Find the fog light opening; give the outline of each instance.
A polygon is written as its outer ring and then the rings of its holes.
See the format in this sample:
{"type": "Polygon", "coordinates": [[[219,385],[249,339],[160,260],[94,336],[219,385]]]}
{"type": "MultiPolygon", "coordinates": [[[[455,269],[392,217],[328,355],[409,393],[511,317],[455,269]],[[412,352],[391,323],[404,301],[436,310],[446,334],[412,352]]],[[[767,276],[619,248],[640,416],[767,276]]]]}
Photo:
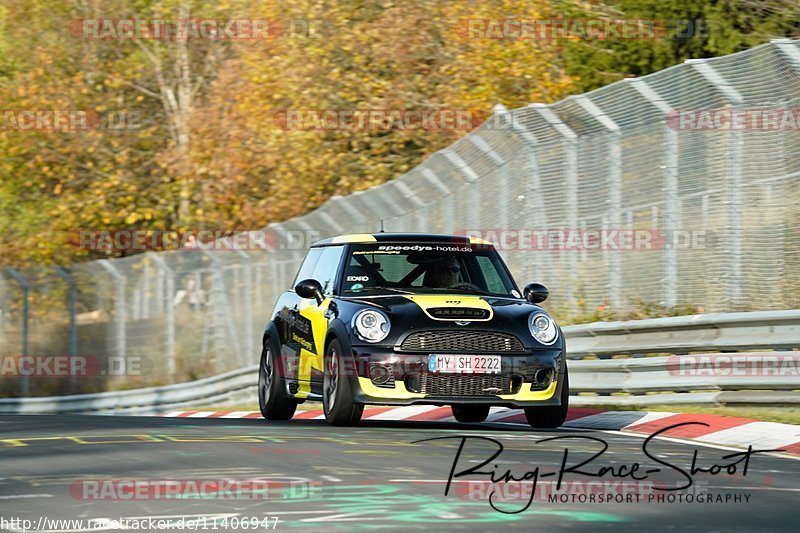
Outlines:
{"type": "Polygon", "coordinates": [[[369,371],[369,376],[372,382],[376,385],[384,385],[388,383],[392,379],[392,375],[391,371],[387,366],[381,365],[371,365],[369,371]]]}
{"type": "Polygon", "coordinates": [[[553,369],[548,368],[544,368],[536,371],[534,375],[535,385],[542,388],[546,388],[549,387],[553,380],[554,373],[553,369]]]}

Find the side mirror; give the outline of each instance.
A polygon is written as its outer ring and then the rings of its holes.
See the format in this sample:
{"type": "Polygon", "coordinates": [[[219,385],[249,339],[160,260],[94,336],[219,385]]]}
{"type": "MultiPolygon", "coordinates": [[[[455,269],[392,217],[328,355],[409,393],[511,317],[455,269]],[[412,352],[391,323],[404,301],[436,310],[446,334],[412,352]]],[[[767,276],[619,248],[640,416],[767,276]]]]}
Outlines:
{"type": "Polygon", "coordinates": [[[523,294],[524,298],[531,304],[537,304],[546,300],[549,295],[549,291],[544,285],[537,283],[530,283],[524,287],[523,294]]]}
{"type": "Polygon", "coordinates": [[[312,279],[306,279],[299,282],[295,287],[295,292],[302,298],[315,299],[319,305],[323,300],[322,287],[318,280],[312,279]]]}

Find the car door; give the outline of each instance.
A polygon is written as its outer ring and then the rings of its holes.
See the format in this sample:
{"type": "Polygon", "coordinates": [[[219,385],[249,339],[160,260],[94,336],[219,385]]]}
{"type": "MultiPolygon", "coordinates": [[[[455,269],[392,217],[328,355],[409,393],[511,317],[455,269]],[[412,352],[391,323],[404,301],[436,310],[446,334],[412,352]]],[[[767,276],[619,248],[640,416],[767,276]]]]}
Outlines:
{"type": "Polygon", "coordinates": [[[298,336],[303,341],[299,351],[300,355],[298,372],[299,392],[298,397],[307,397],[309,391],[320,395],[322,383],[323,369],[324,343],[328,328],[329,316],[328,309],[338,276],[344,250],[344,245],[323,247],[311,277],[319,282],[322,287],[324,299],[322,303],[318,304],[315,299],[301,299],[299,305],[297,324],[304,328],[304,332],[298,332],[298,336]]]}
{"type": "MultiPolygon", "coordinates": [[[[292,285],[278,300],[273,317],[279,337],[280,353],[283,364],[282,375],[292,382],[297,382],[302,344],[311,342],[310,324],[306,318],[300,315],[300,307],[303,300],[294,291],[294,287],[298,281],[311,277],[322,253],[321,249],[315,248],[310,250],[304,260],[292,285]]],[[[296,390],[296,386],[289,388],[296,390]]]]}

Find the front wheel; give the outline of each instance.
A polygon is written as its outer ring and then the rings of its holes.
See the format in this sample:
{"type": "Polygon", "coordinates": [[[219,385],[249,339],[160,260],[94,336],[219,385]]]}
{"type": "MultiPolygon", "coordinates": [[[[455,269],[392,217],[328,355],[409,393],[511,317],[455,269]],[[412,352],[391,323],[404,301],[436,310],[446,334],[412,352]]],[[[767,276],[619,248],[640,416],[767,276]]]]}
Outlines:
{"type": "Polygon", "coordinates": [[[263,349],[259,369],[258,389],[260,412],[265,419],[275,421],[292,419],[298,403],[288,395],[282,380],[278,358],[276,352],[270,347],[270,343],[268,339],[263,349]]]}
{"type": "Polygon", "coordinates": [[[451,408],[454,418],[459,422],[464,423],[477,423],[485,421],[489,414],[490,406],[472,405],[452,405],[451,408]]]}
{"type": "Polygon", "coordinates": [[[326,421],[330,424],[337,426],[346,426],[357,425],[363,415],[363,405],[355,404],[350,380],[346,370],[345,360],[338,340],[333,339],[327,347],[324,360],[323,387],[323,409],[326,421]]]}
{"type": "Polygon", "coordinates": [[[565,366],[560,398],[562,403],[557,406],[529,407],[524,409],[527,421],[533,428],[558,428],[566,421],[569,404],[569,381],[568,370],[565,366]]]}

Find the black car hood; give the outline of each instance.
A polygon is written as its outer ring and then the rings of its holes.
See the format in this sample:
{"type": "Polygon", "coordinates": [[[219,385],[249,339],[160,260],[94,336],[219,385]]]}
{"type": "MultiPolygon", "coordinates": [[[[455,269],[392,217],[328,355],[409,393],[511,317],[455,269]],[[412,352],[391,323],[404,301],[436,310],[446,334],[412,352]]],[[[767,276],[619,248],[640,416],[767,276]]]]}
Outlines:
{"type": "Polygon", "coordinates": [[[416,327],[449,328],[468,323],[470,328],[513,331],[518,334],[522,331],[527,331],[527,320],[532,312],[545,312],[541,307],[529,303],[522,299],[507,298],[467,294],[454,294],[423,294],[395,295],[372,297],[350,297],[341,299],[353,304],[374,307],[386,312],[394,321],[399,318],[401,322],[412,323],[416,327]],[[437,318],[431,314],[431,310],[440,308],[471,309],[484,309],[490,311],[487,319],[445,319],[437,318]]]}

